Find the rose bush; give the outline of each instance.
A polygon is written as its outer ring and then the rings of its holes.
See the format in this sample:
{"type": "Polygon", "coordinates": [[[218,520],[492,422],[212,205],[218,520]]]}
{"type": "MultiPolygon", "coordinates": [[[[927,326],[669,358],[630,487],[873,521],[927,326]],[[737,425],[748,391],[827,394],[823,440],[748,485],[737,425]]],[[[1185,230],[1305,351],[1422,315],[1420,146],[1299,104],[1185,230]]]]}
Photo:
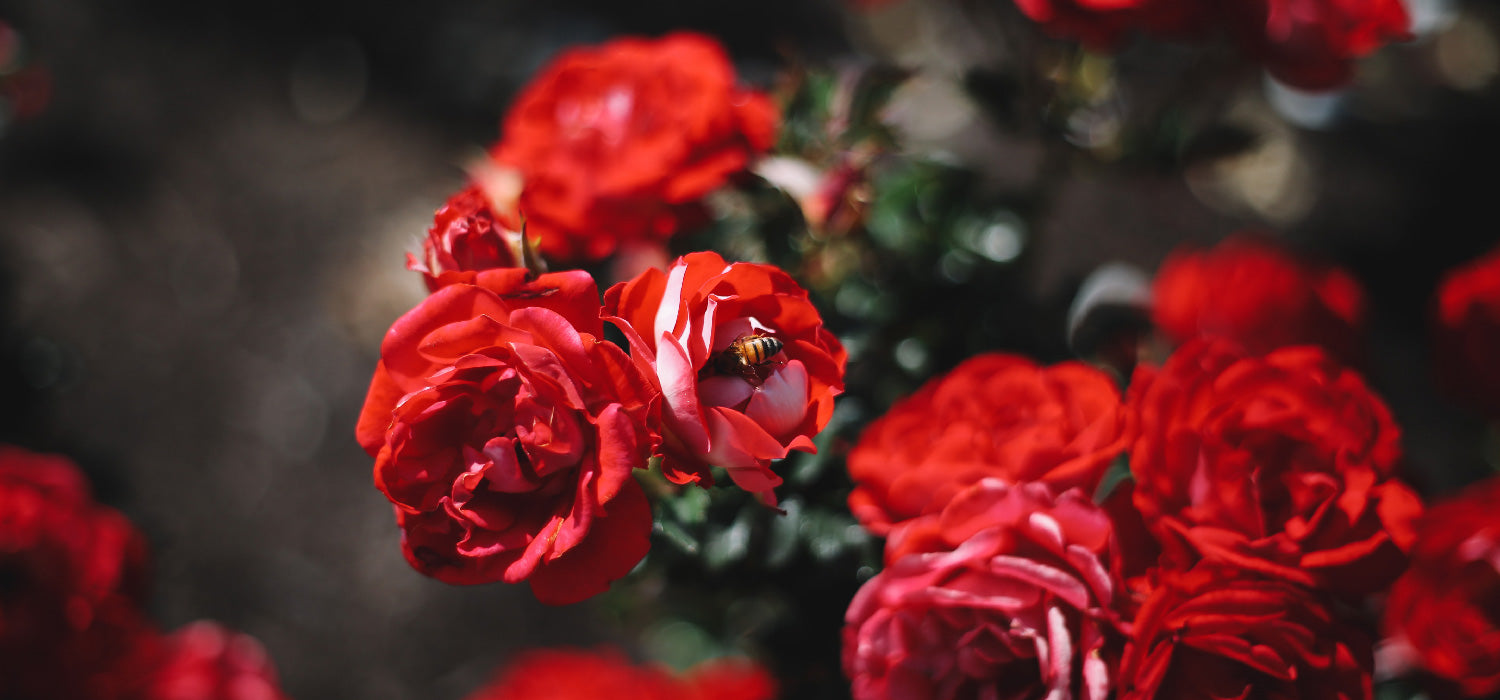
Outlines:
{"type": "Polygon", "coordinates": [[[478,271],[520,266],[514,246],[519,244],[519,234],[494,209],[479,187],[471,185],[453,196],[436,212],[434,222],[423,241],[423,254],[421,260],[408,253],[407,268],[422,273],[429,292],[456,282],[471,282],[478,271]]]}
{"type": "Polygon", "coordinates": [[[791,450],[816,451],[811,439],[826,426],[832,414],[834,397],[841,393],[847,352],[823,324],[806,291],[784,272],[770,265],[750,263],[727,264],[717,253],[692,253],[677,260],[667,272],[651,268],[631,281],[612,286],[604,296],[604,314],[621,329],[631,345],[631,358],[662,392],[663,474],[674,483],[712,483],[711,466],[724,467],[737,486],[767,498],[782,479],[769,468],[769,461],[786,457],[791,450]],[[781,350],[752,368],[752,376],[725,370],[718,362],[733,342],[756,334],[780,341],[781,350]]]}
{"type": "Polygon", "coordinates": [[[1500,692],[1500,509],[1500,477],[1493,477],[1462,491],[1457,497],[1432,507],[1420,520],[1410,568],[1393,584],[1385,612],[1385,631],[1399,643],[1411,649],[1424,669],[1455,684],[1463,695],[1478,697],[1500,692]]]}
{"type": "Polygon", "coordinates": [[[1133,633],[1120,665],[1120,700],[1232,699],[1255,698],[1294,700],[1305,698],[1365,700],[1371,697],[1371,655],[1368,642],[1335,618],[1327,603],[1307,589],[1282,579],[1262,576],[1248,570],[1204,564],[1185,572],[1165,571],[1135,617],[1133,633]]]}
{"type": "Polygon", "coordinates": [[[1343,368],[1314,346],[1284,348],[1260,357],[1248,356],[1226,340],[1199,340],[1180,347],[1158,372],[1143,367],[1132,382],[1128,399],[1140,418],[1140,435],[1131,452],[1130,467],[1136,481],[1134,503],[1168,550],[1166,557],[1182,569],[1201,556],[1276,574],[1299,583],[1359,594],[1383,588],[1399,573],[1413,538],[1413,521],[1422,508],[1417,496],[1394,475],[1400,455],[1399,434],[1388,409],[1355,372],[1343,368]]]}
{"type": "Polygon", "coordinates": [[[599,698],[618,698],[622,700],[771,700],[776,694],[775,682],[765,671],[750,663],[725,660],[703,663],[679,677],[658,667],[634,665],[615,652],[592,652],[573,650],[542,650],[525,653],[514,660],[490,683],[469,696],[469,700],[595,700],[599,698]]]}
{"type": "Polygon", "coordinates": [[[885,415],[870,424],[848,456],[848,469],[856,486],[849,499],[851,509],[868,530],[884,535],[896,524],[939,508],[965,487],[989,476],[1018,482],[1043,481],[1060,490],[1076,487],[1092,492],[1110,462],[1130,444],[1130,420],[1111,377],[1080,362],[1067,362],[1046,368],[1020,356],[994,353],[973,357],[894,405],[885,415]]]}
{"type": "Polygon", "coordinates": [[[569,50],[552,62],[522,91],[504,120],[502,140],[490,150],[497,164],[518,170],[524,183],[519,202],[530,235],[539,237],[541,251],[563,259],[599,259],[629,241],[661,241],[679,229],[683,220],[702,216],[696,204],[773,144],[778,123],[776,109],[763,93],[737,88],[734,69],[720,44],[707,36],[680,32],[655,40],[624,37],[596,47],[569,50]]]}
{"type": "Polygon", "coordinates": [[[655,396],[621,349],[603,340],[597,288],[591,276],[581,271],[547,274],[530,281],[524,269],[501,269],[477,273],[475,283],[444,286],[397,321],[387,335],[357,429],[358,442],[375,458],[375,483],[395,506],[406,558],[421,572],[453,584],[528,580],[540,601],[555,604],[572,603],[595,594],[629,571],[645,554],[652,522],[649,507],[631,473],[644,466],[656,440],[646,424],[655,396]]]}
{"type": "Polygon", "coordinates": [[[1442,279],[1436,295],[1435,347],[1439,377],[1447,390],[1491,418],[1500,418],[1500,364],[1494,360],[1500,356],[1500,248],[1476,260],[1449,271],[1442,279]]]}
{"type": "Polygon", "coordinates": [[[1251,352],[1264,353],[1287,345],[1318,344],[1347,361],[1359,358],[1365,311],[1364,293],[1356,280],[1342,269],[1303,262],[1262,238],[1243,235],[1231,237],[1210,250],[1181,249],[1169,256],[1159,269],[1152,288],[1152,318],[1157,327],[1178,344],[1202,335],[1230,338],[1251,352]]]}
{"type": "Polygon", "coordinates": [[[900,525],[887,544],[888,567],[862,586],[847,610],[842,661],[857,700],[912,698],[997,698],[1078,697],[1102,700],[1110,694],[1123,635],[1120,617],[1118,550],[1107,515],[1076,489],[1056,496],[1042,483],[1014,484],[986,478],[956,496],[941,512],[900,525]]]}

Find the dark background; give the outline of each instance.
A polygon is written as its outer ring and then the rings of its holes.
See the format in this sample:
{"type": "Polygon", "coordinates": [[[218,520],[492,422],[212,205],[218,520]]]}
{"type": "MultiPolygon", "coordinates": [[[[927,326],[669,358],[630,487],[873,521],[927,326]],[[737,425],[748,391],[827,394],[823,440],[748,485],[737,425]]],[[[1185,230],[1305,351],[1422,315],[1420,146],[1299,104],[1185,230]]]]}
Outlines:
{"type": "MultiPolygon", "coordinates": [[[[154,545],[154,617],[168,630],[200,617],[218,619],[265,642],[290,695],[300,698],[460,698],[505,658],[525,646],[635,642],[616,627],[600,625],[591,606],[541,607],[523,586],[450,587],[422,577],[402,561],[389,505],[371,485],[370,460],[352,440],[353,426],[385,327],[423,295],[420,279],[402,268],[438,205],[463,182],[462,164],[494,139],[508,97],[558,48],[621,34],[696,28],[723,38],[748,82],[766,84],[790,57],[816,64],[873,55],[916,61],[957,82],[992,48],[985,25],[910,19],[900,7],[873,18],[852,18],[834,2],[562,2],[303,3],[0,1],[0,16],[26,37],[29,61],[50,73],[53,91],[44,113],[0,130],[0,438],[75,457],[94,480],[100,499],[127,512],[154,545]]],[[[1293,213],[1213,195],[1246,161],[1104,160],[1076,153],[1038,173],[1058,137],[1003,121],[945,131],[915,98],[907,104],[908,126],[978,170],[994,191],[1046,188],[1014,274],[1014,298],[962,301],[1012,305],[1025,321],[994,345],[1061,358],[1063,312],[1082,278],[1102,261],[1125,260],[1150,270],[1180,242],[1210,242],[1247,225],[1275,225],[1296,247],[1350,266],[1368,287],[1373,315],[1368,371],[1406,429],[1411,481],[1432,495],[1484,474],[1482,424],[1436,394],[1430,378],[1425,315],[1438,274],[1500,241],[1494,170],[1500,147],[1500,94],[1493,79],[1456,88],[1436,66],[1441,45],[1431,40],[1373,58],[1343,121],[1323,132],[1290,127],[1258,100],[1258,80],[1241,81],[1211,113],[1256,125],[1257,154],[1275,146],[1294,154],[1293,213]]],[[[1142,85],[1157,83],[1150,54],[1126,54],[1121,66],[1142,85]]],[[[962,359],[939,354],[911,377],[913,383],[962,359]]],[[[1462,6],[1480,29],[1496,26],[1480,2],[1462,6]]],[[[994,13],[973,1],[949,6],[994,13]]]]}

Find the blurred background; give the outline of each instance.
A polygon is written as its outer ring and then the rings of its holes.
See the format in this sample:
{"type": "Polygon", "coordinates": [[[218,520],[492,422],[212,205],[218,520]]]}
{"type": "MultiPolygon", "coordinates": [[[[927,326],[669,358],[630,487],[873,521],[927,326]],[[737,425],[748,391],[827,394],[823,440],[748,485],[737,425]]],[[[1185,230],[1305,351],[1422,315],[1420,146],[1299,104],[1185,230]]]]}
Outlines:
{"type": "MultiPolygon", "coordinates": [[[[1158,44],[1129,45],[1111,61],[1047,40],[1006,2],[911,0],[865,11],[830,0],[745,3],[459,0],[413,3],[5,0],[0,13],[0,301],[0,440],[75,457],[94,481],[100,500],[126,511],[153,543],[155,617],[166,629],[209,617],[257,636],[273,655],[288,694],[298,698],[462,698],[518,649],[545,644],[638,644],[642,625],[593,603],[548,609],[521,586],[450,587],[424,578],[405,565],[388,503],[371,485],[370,461],[351,436],[385,328],[426,292],[403,264],[447,196],[464,184],[464,164],[494,140],[509,98],[558,49],[627,34],[695,28],[724,40],[746,83],[783,91],[789,69],[865,75],[881,64],[903,79],[878,117],[929,170],[906,187],[917,224],[947,215],[933,182],[960,188],[965,208],[905,277],[849,277],[828,293],[857,358],[849,370],[855,413],[869,419],[891,400],[976,351],[1010,348],[1050,362],[1067,357],[1066,312],[1083,279],[1103,263],[1122,260],[1148,272],[1182,243],[1208,244],[1244,227],[1274,230],[1299,250],[1349,267],[1370,292],[1369,374],[1405,430],[1412,483],[1436,495],[1484,474],[1483,425],[1434,391],[1427,347],[1427,312],[1438,275],[1500,242],[1494,171],[1500,145],[1500,14],[1489,2],[1411,0],[1419,38],[1366,59],[1354,87],[1338,95],[1299,95],[1221,57],[1158,44]],[[983,316],[960,336],[942,330],[964,324],[963,312],[983,316]],[[928,309],[926,322],[889,322],[928,309]]],[[[848,600],[856,574],[845,570],[827,600],[848,600]]],[[[875,237],[909,221],[898,218],[869,222],[875,237]]],[[[842,606],[817,623],[836,630],[842,606]]]]}

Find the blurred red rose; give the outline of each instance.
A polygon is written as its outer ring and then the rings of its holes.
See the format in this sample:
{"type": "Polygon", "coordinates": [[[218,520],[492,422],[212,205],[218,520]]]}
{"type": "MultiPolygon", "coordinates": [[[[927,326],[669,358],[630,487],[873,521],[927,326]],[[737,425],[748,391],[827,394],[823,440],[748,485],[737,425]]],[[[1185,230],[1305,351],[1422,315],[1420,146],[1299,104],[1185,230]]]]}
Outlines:
{"type": "Polygon", "coordinates": [[[1364,700],[1371,697],[1371,654],[1367,640],[1335,619],[1327,603],[1305,588],[1285,580],[1260,576],[1248,570],[1203,564],[1185,572],[1165,571],[1135,618],[1132,635],[1119,668],[1120,700],[1195,700],[1260,698],[1275,699],[1364,700]]]}
{"type": "Polygon", "coordinates": [[[1107,698],[1124,637],[1116,608],[1119,602],[1118,550],[1108,516],[1077,489],[1055,497],[1044,483],[1013,484],[986,478],[959,494],[941,512],[902,524],[891,536],[887,552],[888,567],[864,585],[849,606],[843,636],[843,664],[857,700],[916,698],[992,698],[996,700],[1048,697],[1107,698]]]}
{"type": "Polygon", "coordinates": [[[93,502],[85,476],[65,457],[33,453],[16,447],[0,446],[0,697],[115,698],[126,683],[106,673],[111,662],[133,649],[139,636],[152,633],[138,610],[145,591],[145,541],[121,513],[93,502]]]}
{"type": "Polygon", "coordinates": [[[280,689],[273,666],[261,644],[250,636],[229,630],[212,621],[199,621],[179,629],[167,639],[147,687],[139,700],[286,700],[286,696],[280,689]]]}
{"type": "Polygon", "coordinates": [[[1341,367],[1315,346],[1286,347],[1261,357],[1246,356],[1226,340],[1199,340],[1183,345],[1153,377],[1149,368],[1138,371],[1128,396],[1140,420],[1140,435],[1131,453],[1136,505],[1168,550],[1167,558],[1183,569],[1198,555],[1350,594],[1380,590],[1400,573],[1421,505],[1416,495],[1393,475],[1400,456],[1399,433],[1388,410],[1355,372],[1341,367]]]}
{"type": "Polygon", "coordinates": [[[630,342],[633,360],[660,385],[663,398],[663,472],[672,482],[712,484],[709,466],[724,467],[738,486],[767,498],[782,479],[769,468],[769,461],[786,457],[791,450],[816,451],[811,439],[826,426],[832,414],[834,397],[842,392],[846,353],[837,339],[823,327],[821,317],[800,285],[775,266],[751,263],[728,264],[716,253],[702,252],[680,257],[666,273],[652,268],[631,281],[610,287],[604,298],[604,314],[620,328],[630,342]],[[774,338],[782,348],[746,370],[732,370],[723,363],[732,343],[755,336],[774,338]]]}
{"type": "Polygon", "coordinates": [[[1388,634],[1415,652],[1421,665],[1432,674],[1455,683],[1465,696],[1486,696],[1500,691],[1500,477],[1493,477],[1462,491],[1456,498],[1434,506],[1420,519],[1410,568],[1394,583],[1386,606],[1385,627],[1388,634]]]}
{"type": "Polygon", "coordinates": [[[1307,90],[1324,90],[1339,87],[1352,79],[1354,60],[1369,54],[1387,43],[1411,39],[1410,20],[1401,0],[1227,0],[1216,4],[1222,15],[1221,22],[1247,53],[1259,60],[1274,77],[1291,86],[1307,90]]]}
{"type": "Polygon", "coordinates": [[[1353,277],[1340,268],[1316,265],[1296,258],[1269,242],[1253,236],[1237,235],[1208,250],[1182,249],[1169,256],[1160,268],[1153,286],[1153,322],[1178,344],[1199,336],[1227,337],[1257,355],[1288,345],[1319,344],[1347,362],[1360,356],[1365,304],[1362,289],[1353,277]]]}
{"type": "Polygon", "coordinates": [[[1439,377],[1446,389],[1491,418],[1500,418],[1500,362],[1495,362],[1500,356],[1500,248],[1485,256],[1448,272],[1440,283],[1436,299],[1436,328],[1435,347],[1439,377]]]}
{"type": "Polygon", "coordinates": [[[1130,422],[1113,379],[1102,372],[1077,361],[1043,367],[1021,356],[993,353],[973,357],[896,404],[886,414],[869,425],[848,457],[847,466],[856,486],[849,499],[851,510],[870,531],[884,536],[897,523],[936,510],[964,488],[989,475],[1017,482],[1045,481],[1058,490],[1078,487],[1092,492],[1111,461],[1127,447],[1131,437],[1130,422]]]}
{"type": "Polygon", "coordinates": [[[629,571],[646,553],[653,518],[632,470],[644,467],[654,444],[645,416],[655,396],[623,351],[602,339],[597,287],[584,271],[547,274],[528,282],[526,271],[512,268],[477,273],[475,283],[444,286],[394,323],[383,343],[381,355],[357,429],[358,440],[375,459],[375,483],[395,505],[406,557],[420,572],[454,584],[529,580],[539,600],[563,605],[592,596],[629,571]]]}
{"type": "Polygon", "coordinates": [[[1022,12],[1045,28],[1049,34],[1077,39],[1094,48],[1107,48],[1119,42],[1123,36],[1138,31],[1161,35],[1181,35],[1199,32],[1208,9],[1198,0],[1014,0],[1022,12]]]}
{"type": "Polygon", "coordinates": [[[458,282],[471,283],[477,271],[520,266],[513,244],[519,245],[519,233],[514,231],[497,215],[489,201],[478,186],[471,185],[453,196],[436,213],[434,222],[423,242],[423,256],[420,260],[411,254],[407,256],[407,269],[422,273],[428,289],[434,291],[443,286],[458,282]]]}
{"type": "Polygon", "coordinates": [[[680,677],[658,667],[634,665],[617,653],[570,650],[541,650],[526,653],[515,659],[489,684],[469,696],[468,700],[596,700],[600,698],[617,698],[621,700],[771,700],[776,694],[776,683],[765,671],[748,662],[718,661],[702,664],[680,677]]]}
{"type": "Polygon", "coordinates": [[[620,242],[664,239],[675,233],[683,219],[702,215],[697,202],[772,145],[779,124],[776,109],[763,93],[737,88],[734,69],[722,47],[710,37],[678,32],[656,40],[623,38],[595,47],[570,50],[552,62],[521,93],[504,121],[502,139],[491,151],[498,164],[518,170],[524,182],[519,209],[527,217],[528,235],[539,236],[542,252],[561,258],[597,259],[612,253],[620,242]]]}

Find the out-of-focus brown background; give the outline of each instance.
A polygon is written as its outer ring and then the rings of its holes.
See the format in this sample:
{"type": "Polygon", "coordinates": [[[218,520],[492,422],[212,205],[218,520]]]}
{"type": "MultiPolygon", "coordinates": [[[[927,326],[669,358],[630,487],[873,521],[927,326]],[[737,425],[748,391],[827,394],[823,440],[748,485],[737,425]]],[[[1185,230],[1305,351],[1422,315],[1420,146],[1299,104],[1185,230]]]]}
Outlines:
{"type": "MultiPolygon", "coordinates": [[[[1342,121],[1319,131],[1292,126],[1255,89],[1231,91],[1211,112],[1257,132],[1255,149],[1189,168],[1099,164],[1055,174],[1033,135],[1010,133],[952,105],[964,65],[1004,47],[986,26],[901,6],[852,20],[836,2],[477,2],[388,3],[22,0],[0,3],[0,18],[21,32],[29,61],[50,73],[51,96],[42,114],[4,123],[0,142],[0,438],[76,457],[94,480],[101,499],[126,511],[146,533],[155,551],[154,615],[166,628],[214,617],[265,642],[292,697],[307,699],[460,698],[522,646],[618,642],[588,604],[558,609],[538,605],[523,586],[451,587],[420,577],[402,561],[389,505],[371,485],[370,460],[352,440],[352,428],[384,329],[424,294],[419,278],[402,267],[441,202],[463,182],[462,164],[491,141],[508,98],[558,48],[620,34],[696,28],[724,38],[747,80],[766,85],[787,55],[815,63],[855,55],[851,46],[932,69],[894,114],[920,147],[974,165],[995,190],[1024,189],[1047,176],[1052,194],[1029,234],[1018,299],[991,302],[1058,311],[1093,267],[1116,258],[1150,269],[1181,241],[1209,242],[1246,225],[1273,225],[1302,246],[1350,266],[1368,286],[1374,311],[1370,372],[1405,427],[1415,482],[1432,494],[1481,474],[1479,423],[1434,394],[1429,378],[1424,313],[1437,274],[1500,240],[1493,173],[1500,145],[1495,19],[1482,3],[1453,3],[1445,30],[1374,58],[1342,121]]],[[[1016,341],[1021,348],[1061,346],[1061,316],[1030,330],[1047,342],[1016,341]]],[[[1133,73],[1150,76],[1149,53],[1133,73]]]]}

